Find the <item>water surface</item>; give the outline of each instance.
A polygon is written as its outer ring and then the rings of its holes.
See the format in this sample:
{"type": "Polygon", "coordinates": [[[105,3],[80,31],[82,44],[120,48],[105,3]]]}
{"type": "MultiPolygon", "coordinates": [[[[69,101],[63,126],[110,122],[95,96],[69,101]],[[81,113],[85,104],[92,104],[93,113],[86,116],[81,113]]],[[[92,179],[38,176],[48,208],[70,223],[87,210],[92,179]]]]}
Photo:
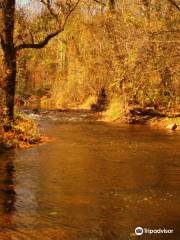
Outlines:
{"type": "Polygon", "coordinates": [[[7,240],[86,240],[123,240],[138,239],[133,233],[136,226],[150,228],[165,228],[174,229],[175,233],[171,235],[149,235],[141,236],[140,239],[180,239],[180,191],[180,133],[163,130],[154,130],[144,126],[116,126],[95,121],[87,116],[86,113],[67,113],[60,116],[44,116],[40,121],[41,128],[46,135],[56,139],[52,142],[33,148],[0,153],[0,240],[7,240]]]}

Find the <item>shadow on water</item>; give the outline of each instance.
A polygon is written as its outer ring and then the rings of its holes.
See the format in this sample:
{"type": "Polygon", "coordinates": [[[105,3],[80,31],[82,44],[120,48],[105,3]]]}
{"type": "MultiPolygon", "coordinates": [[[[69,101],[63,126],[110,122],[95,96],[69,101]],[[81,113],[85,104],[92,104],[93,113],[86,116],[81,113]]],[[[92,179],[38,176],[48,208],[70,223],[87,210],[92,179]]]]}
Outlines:
{"type": "Polygon", "coordinates": [[[0,224],[1,222],[0,227],[1,230],[11,228],[12,224],[12,220],[13,214],[15,210],[16,194],[15,190],[14,177],[15,173],[14,160],[14,153],[13,151],[7,152],[6,153],[1,151],[0,154],[0,224]]]}

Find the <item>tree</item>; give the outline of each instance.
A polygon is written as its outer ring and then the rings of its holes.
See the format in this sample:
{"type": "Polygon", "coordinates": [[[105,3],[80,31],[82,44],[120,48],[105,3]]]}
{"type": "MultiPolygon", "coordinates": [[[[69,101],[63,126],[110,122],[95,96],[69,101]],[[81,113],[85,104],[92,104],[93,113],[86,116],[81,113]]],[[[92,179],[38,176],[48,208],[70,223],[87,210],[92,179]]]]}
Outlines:
{"type": "Polygon", "coordinates": [[[7,111],[7,116],[10,121],[14,119],[14,103],[16,82],[17,64],[17,55],[20,50],[33,48],[36,49],[40,49],[46,46],[50,40],[56,36],[60,33],[64,31],[65,26],[71,14],[76,8],[81,0],[73,1],[43,0],[39,0],[40,3],[43,4],[44,8],[43,10],[45,14],[43,14],[51,19],[56,23],[54,28],[47,32],[43,39],[36,42],[31,31],[30,34],[30,39],[28,42],[24,42],[23,35],[20,43],[16,45],[14,36],[15,26],[16,4],[16,0],[0,0],[0,38],[3,54],[3,88],[5,95],[5,104],[7,111]]]}
{"type": "MultiPolygon", "coordinates": [[[[153,107],[157,108],[177,106],[179,102],[179,65],[178,42],[179,32],[178,28],[179,20],[179,12],[169,1],[147,0],[136,1],[128,0],[121,1],[115,0],[115,10],[111,15],[108,3],[111,0],[94,1],[90,0],[86,0],[77,13],[73,16],[72,20],[73,24],[69,24],[63,35],[63,40],[67,43],[62,50],[66,60],[66,68],[58,67],[58,71],[53,71],[52,79],[56,79],[52,85],[50,101],[55,99],[57,106],[62,108],[71,107],[89,107],[97,98],[101,89],[105,88],[110,102],[118,102],[123,112],[127,113],[129,108],[135,105],[143,107],[153,107]],[[100,9],[103,3],[103,11],[100,9]],[[58,72],[60,68],[62,71],[58,72]]],[[[55,42],[51,42],[54,50],[57,46],[55,42]]],[[[47,54],[43,57],[47,60],[47,54]]],[[[35,59],[39,59],[37,55],[35,59]]]]}
{"type": "Polygon", "coordinates": [[[109,0],[109,7],[110,11],[114,11],[115,7],[115,0],[109,0]]]}

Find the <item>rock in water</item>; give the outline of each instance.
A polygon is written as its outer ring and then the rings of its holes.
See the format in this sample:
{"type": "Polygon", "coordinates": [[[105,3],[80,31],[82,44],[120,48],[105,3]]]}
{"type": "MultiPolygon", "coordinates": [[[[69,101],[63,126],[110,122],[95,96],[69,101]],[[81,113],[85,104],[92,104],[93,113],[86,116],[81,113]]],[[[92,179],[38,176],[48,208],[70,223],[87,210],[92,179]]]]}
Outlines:
{"type": "Polygon", "coordinates": [[[168,124],[167,129],[174,130],[177,128],[177,124],[175,123],[169,125],[168,124]]]}

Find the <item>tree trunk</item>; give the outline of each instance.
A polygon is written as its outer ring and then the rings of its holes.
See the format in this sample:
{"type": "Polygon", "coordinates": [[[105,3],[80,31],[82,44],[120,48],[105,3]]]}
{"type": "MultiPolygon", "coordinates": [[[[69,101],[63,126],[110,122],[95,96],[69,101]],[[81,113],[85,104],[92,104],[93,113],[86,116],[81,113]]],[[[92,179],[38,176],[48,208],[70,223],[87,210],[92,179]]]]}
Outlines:
{"type": "Polygon", "coordinates": [[[115,9],[115,0],[109,0],[109,9],[112,13],[115,9]]]}
{"type": "Polygon", "coordinates": [[[14,104],[15,92],[16,74],[16,52],[13,46],[12,48],[8,47],[6,47],[8,48],[4,51],[4,70],[5,74],[4,81],[5,99],[5,103],[7,110],[7,115],[9,119],[9,120],[13,120],[14,116],[14,104]]]}
{"type": "Polygon", "coordinates": [[[9,120],[13,120],[14,116],[14,101],[15,93],[16,71],[16,50],[14,44],[13,36],[14,34],[14,26],[15,4],[15,0],[4,0],[3,3],[1,13],[1,43],[3,51],[4,61],[3,60],[4,76],[3,83],[4,87],[5,97],[5,106],[7,109],[7,115],[9,119],[9,120]]]}

